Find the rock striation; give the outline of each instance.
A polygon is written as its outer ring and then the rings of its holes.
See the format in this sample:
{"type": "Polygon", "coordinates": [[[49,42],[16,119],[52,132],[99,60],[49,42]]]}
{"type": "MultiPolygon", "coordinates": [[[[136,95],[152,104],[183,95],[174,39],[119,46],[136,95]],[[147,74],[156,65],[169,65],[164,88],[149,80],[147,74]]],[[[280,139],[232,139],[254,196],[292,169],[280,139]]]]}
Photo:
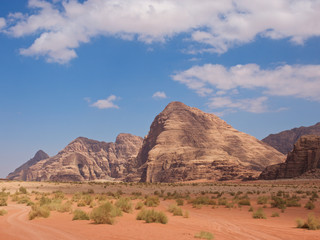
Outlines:
{"type": "Polygon", "coordinates": [[[293,146],[300,137],[304,135],[316,135],[320,136],[320,122],[312,126],[295,128],[290,130],[283,131],[279,133],[275,134],[271,134],[262,140],[264,142],[268,144],[284,154],[286,154],[291,151],[292,151],[293,147],[293,146]]]}
{"type": "Polygon", "coordinates": [[[138,152],[141,147],[143,139],[140,137],[129,134],[119,134],[116,139],[115,143],[100,142],[82,137],[77,138],[69,144],[61,151],[57,155],[40,161],[26,169],[23,176],[12,178],[9,174],[8,178],[11,179],[30,181],[83,181],[115,178],[120,179],[127,174],[127,166],[130,166],[130,162],[137,156],[138,152]]]}
{"type": "Polygon", "coordinates": [[[127,180],[137,180],[140,176],[140,181],[145,182],[173,182],[197,180],[201,179],[210,180],[223,180],[240,179],[253,177],[257,177],[264,168],[269,165],[284,161],[284,155],[268,145],[245,133],[238,131],[217,116],[203,112],[199,109],[190,107],[180,102],[172,102],[156,117],[151,125],[150,130],[144,141],[135,163],[136,173],[128,175],[127,180]]]}
{"type": "Polygon", "coordinates": [[[45,151],[39,150],[35,155],[35,156],[25,163],[16,169],[15,170],[14,172],[8,174],[7,179],[14,180],[21,180],[26,179],[26,176],[29,168],[34,165],[38,163],[40,161],[49,158],[49,155],[44,152],[45,151]]]}
{"type": "Polygon", "coordinates": [[[303,176],[307,178],[312,178],[316,175],[319,176],[320,162],[320,136],[314,135],[306,135],[299,138],[299,140],[295,143],[292,151],[288,153],[286,161],[283,163],[278,164],[269,166],[263,171],[259,177],[259,179],[269,180],[273,179],[290,178],[300,177],[303,176]]]}

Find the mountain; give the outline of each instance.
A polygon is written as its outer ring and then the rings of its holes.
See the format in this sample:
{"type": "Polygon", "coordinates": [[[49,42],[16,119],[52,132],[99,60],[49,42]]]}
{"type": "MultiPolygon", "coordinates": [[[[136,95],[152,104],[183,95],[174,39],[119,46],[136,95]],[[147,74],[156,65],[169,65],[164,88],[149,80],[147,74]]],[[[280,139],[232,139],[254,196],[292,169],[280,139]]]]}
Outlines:
{"type": "Polygon", "coordinates": [[[238,131],[216,116],[188,106],[180,102],[172,102],[156,117],[151,125],[150,130],[144,141],[135,163],[138,170],[136,175],[128,175],[127,181],[138,179],[139,173],[141,176],[140,181],[145,182],[176,182],[202,179],[209,180],[219,180],[240,179],[253,177],[257,177],[264,168],[269,165],[278,163],[284,161],[284,155],[268,145],[245,133],[238,131]]]}
{"type": "Polygon", "coordinates": [[[129,134],[119,134],[116,139],[115,143],[111,143],[101,142],[82,137],[77,138],[69,144],[55,156],[42,160],[31,166],[26,170],[24,175],[20,178],[12,178],[8,176],[9,179],[16,179],[30,181],[78,181],[93,180],[117,178],[121,179],[127,172],[126,167],[130,166],[130,162],[135,158],[142,144],[143,138],[129,134]]]}
{"type": "Polygon", "coordinates": [[[286,154],[292,150],[295,143],[301,136],[306,135],[316,135],[320,136],[320,122],[312,126],[295,128],[290,130],[283,131],[279,133],[275,134],[272,134],[261,140],[264,142],[268,144],[284,154],[286,154]]]}
{"type": "Polygon", "coordinates": [[[35,156],[25,163],[16,169],[15,170],[14,172],[10,173],[7,177],[7,179],[16,180],[21,180],[26,178],[26,174],[29,168],[37,163],[42,160],[49,158],[49,155],[44,152],[45,151],[39,150],[35,155],[35,156]]]}
{"type": "Polygon", "coordinates": [[[320,172],[320,136],[314,135],[304,135],[295,143],[292,151],[288,153],[286,161],[283,163],[278,164],[269,166],[263,171],[259,177],[261,179],[269,180],[273,179],[286,178],[291,178],[300,177],[304,175],[307,178],[314,178],[316,173],[320,179],[319,170],[320,172]]]}

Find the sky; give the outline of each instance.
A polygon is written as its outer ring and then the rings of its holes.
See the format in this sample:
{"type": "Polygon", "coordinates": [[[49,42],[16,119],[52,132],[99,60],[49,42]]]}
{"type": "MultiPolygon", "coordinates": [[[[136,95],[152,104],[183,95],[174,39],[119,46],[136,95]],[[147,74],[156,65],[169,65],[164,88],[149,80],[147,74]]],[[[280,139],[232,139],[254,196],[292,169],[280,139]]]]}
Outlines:
{"type": "Polygon", "coordinates": [[[162,111],[170,101],[181,101],[188,105],[219,116],[235,128],[261,139],[270,134],[301,126],[310,126],[320,121],[320,0],[216,0],[25,0],[0,0],[0,177],[3,177],[28,160],[41,148],[51,156],[55,155],[74,139],[81,136],[101,141],[114,142],[118,133],[129,133],[144,137],[148,132],[154,117],[162,111]]]}

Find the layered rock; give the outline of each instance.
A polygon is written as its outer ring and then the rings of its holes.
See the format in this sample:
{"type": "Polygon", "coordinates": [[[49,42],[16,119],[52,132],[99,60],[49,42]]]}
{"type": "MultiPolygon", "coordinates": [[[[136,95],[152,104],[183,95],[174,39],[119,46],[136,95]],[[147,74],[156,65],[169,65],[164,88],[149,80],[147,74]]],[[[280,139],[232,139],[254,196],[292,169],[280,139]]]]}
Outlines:
{"type": "MultiPolygon", "coordinates": [[[[268,145],[245,133],[238,131],[216,116],[212,114],[205,113],[198,109],[189,107],[180,102],[172,102],[155,118],[150,128],[149,134],[144,140],[142,148],[139,153],[136,160],[136,167],[139,168],[137,175],[141,174],[140,181],[147,182],[173,182],[194,180],[198,179],[215,180],[241,179],[251,177],[257,177],[266,166],[283,161],[284,155],[268,145]]],[[[129,180],[137,179],[129,175],[129,180]]]]}
{"type": "Polygon", "coordinates": [[[10,173],[7,177],[7,179],[14,180],[21,180],[26,179],[27,172],[30,167],[38,163],[40,161],[49,158],[49,155],[44,152],[45,151],[39,150],[35,155],[35,156],[25,163],[16,169],[15,170],[14,172],[10,173]]]}
{"type": "Polygon", "coordinates": [[[78,138],[73,141],[55,156],[44,160],[40,161],[27,169],[25,175],[19,180],[34,181],[80,181],[106,179],[116,178],[120,179],[127,174],[126,165],[130,165],[130,161],[135,158],[142,144],[143,138],[129,134],[119,134],[115,143],[111,143],[101,142],[81,137],[78,138]]]}
{"type": "Polygon", "coordinates": [[[288,153],[286,161],[283,163],[278,164],[269,166],[263,171],[259,177],[261,179],[269,180],[274,179],[289,178],[293,178],[303,176],[307,178],[314,178],[311,176],[319,175],[320,163],[320,136],[314,135],[305,135],[300,138],[294,145],[293,150],[289,153],[288,153]]]}
{"type": "Polygon", "coordinates": [[[290,130],[283,131],[279,133],[275,134],[272,134],[261,140],[264,142],[268,144],[284,154],[286,154],[291,151],[292,151],[293,147],[293,146],[300,137],[304,135],[316,135],[320,136],[320,122],[312,126],[295,128],[290,130]]]}

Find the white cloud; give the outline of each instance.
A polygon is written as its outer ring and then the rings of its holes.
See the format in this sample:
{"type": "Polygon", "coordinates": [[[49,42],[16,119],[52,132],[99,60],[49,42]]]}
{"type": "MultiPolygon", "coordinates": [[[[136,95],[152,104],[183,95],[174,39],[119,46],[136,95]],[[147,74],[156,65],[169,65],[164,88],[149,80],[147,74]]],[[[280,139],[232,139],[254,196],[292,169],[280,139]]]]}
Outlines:
{"type": "Polygon", "coordinates": [[[239,65],[228,68],[221,65],[206,64],[202,66],[195,66],[185,71],[179,72],[172,76],[174,80],[186,85],[189,88],[196,91],[201,96],[205,96],[209,98],[209,106],[212,108],[229,108],[242,110],[256,113],[268,111],[266,103],[268,99],[267,96],[283,96],[306,99],[307,100],[320,102],[320,65],[282,65],[272,69],[262,69],[256,64],[239,65]],[[245,90],[262,96],[250,99],[245,97],[241,97],[241,91],[245,90]]]}
{"type": "Polygon", "coordinates": [[[26,15],[19,13],[8,15],[6,32],[15,37],[22,37],[26,35],[32,35],[37,36],[32,45],[25,49],[21,49],[21,54],[29,56],[43,56],[50,62],[66,63],[77,56],[75,50],[80,44],[89,42],[95,36],[113,36],[128,40],[136,39],[145,43],[164,42],[169,38],[182,33],[189,34],[190,49],[194,48],[192,52],[206,51],[210,52],[223,53],[235,45],[243,44],[253,41],[257,35],[273,39],[288,38],[296,44],[303,44],[306,39],[315,36],[320,36],[320,0],[275,0],[261,1],[239,0],[235,1],[231,0],[218,1],[206,0],[160,0],[88,0],[81,3],[76,0],[63,1],[29,0],[29,7],[34,9],[30,15],[26,15]],[[202,49],[197,48],[197,42],[201,45],[202,49]]]}
{"type": "Polygon", "coordinates": [[[0,18],[0,30],[6,26],[6,20],[4,18],[0,18]]]}
{"type": "Polygon", "coordinates": [[[165,92],[157,91],[159,92],[155,92],[152,97],[155,99],[166,99],[167,97],[166,93],[165,92]]]}
{"type": "Polygon", "coordinates": [[[107,99],[98,100],[90,106],[95,107],[101,109],[115,108],[117,109],[120,107],[116,105],[113,102],[119,98],[114,95],[109,96],[107,99]]]}

